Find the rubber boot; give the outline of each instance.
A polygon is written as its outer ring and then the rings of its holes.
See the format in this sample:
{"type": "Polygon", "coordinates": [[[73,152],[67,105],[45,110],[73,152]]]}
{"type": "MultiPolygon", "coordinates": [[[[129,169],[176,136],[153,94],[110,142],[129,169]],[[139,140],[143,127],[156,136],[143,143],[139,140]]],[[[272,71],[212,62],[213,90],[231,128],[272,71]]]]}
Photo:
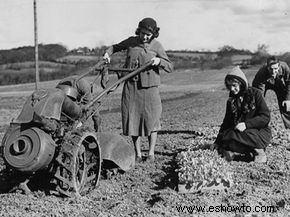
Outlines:
{"type": "Polygon", "coordinates": [[[261,163],[265,163],[267,160],[266,154],[264,150],[265,149],[255,149],[255,150],[257,154],[255,157],[255,158],[254,162],[261,163]]]}

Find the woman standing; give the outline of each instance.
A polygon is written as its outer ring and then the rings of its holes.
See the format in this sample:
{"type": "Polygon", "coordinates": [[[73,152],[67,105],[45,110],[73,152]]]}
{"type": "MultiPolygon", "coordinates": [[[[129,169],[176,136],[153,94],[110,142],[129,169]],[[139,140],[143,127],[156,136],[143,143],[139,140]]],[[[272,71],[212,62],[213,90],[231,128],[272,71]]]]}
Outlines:
{"type": "Polygon", "coordinates": [[[137,162],[142,162],[142,157],[140,145],[140,136],[148,136],[149,146],[148,160],[152,162],[154,161],[154,153],[157,137],[157,131],[161,129],[160,120],[162,109],[161,100],[158,87],[160,84],[160,69],[169,72],[173,71],[172,65],[163,47],[156,39],[159,35],[159,27],[157,27],[156,21],[151,18],[145,18],[140,21],[134,36],[130,37],[119,43],[113,45],[106,50],[104,57],[109,63],[110,57],[113,53],[125,50],[127,51],[127,56],[125,64],[125,68],[134,68],[139,67],[152,60],[153,61],[152,66],[133,78],[125,82],[123,89],[121,102],[122,122],[123,133],[127,136],[131,136],[135,147],[136,157],[137,162]]]}
{"type": "Polygon", "coordinates": [[[224,155],[227,160],[233,160],[234,152],[241,153],[250,156],[255,156],[255,162],[266,162],[266,155],[264,151],[266,147],[270,142],[271,138],[271,131],[268,125],[270,121],[270,112],[261,93],[258,89],[248,86],[248,82],[244,74],[239,67],[236,67],[225,76],[225,86],[230,91],[229,98],[227,101],[226,113],[218,134],[217,138],[214,144],[220,152],[224,155]]]}

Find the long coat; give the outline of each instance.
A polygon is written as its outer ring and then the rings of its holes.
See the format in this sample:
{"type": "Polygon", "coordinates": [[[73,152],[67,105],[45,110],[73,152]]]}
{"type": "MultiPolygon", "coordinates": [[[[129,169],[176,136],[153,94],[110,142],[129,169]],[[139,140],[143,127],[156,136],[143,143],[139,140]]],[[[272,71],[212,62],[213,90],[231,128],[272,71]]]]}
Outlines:
{"type": "Polygon", "coordinates": [[[160,84],[160,70],[171,72],[173,71],[173,67],[162,45],[155,39],[152,40],[148,43],[141,43],[139,37],[131,37],[119,43],[112,46],[112,53],[124,50],[128,51],[124,68],[134,68],[142,66],[154,57],[158,57],[161,59],[159,67],[153,66],[142,72],[133,78],[125,82],[123,89],[121,106],[122,116],[122,122],[123,134],[129,136],[149,136],[153,132],[161,129],[160,118],[161,118],[162,106],[158,87],[160,84]]]}
{"type": "Polygon", "coordinates": [[[237,99],[230,97],[227,102],[226,113],[224,119],[217,137],[216,142],[219,145],[232,141],[234,141],[251,148],[264,148],[270,143],[271,137],[271,131],[268,125],[270,121],[270,112],[263,97],[261,93],[257,88],[249,87],[247,91],[248,96],[252,98],[250,105],[245,105],[246,101],[245,98],[242,102],[241,109],[237,116],[233,108],[233,101],[237,99]],[[246,130],[242,132],[234,129],[237,123],[244,122],[246,126],[246,130]]]}
{"type": "Polygon", "coordinates": [[[280,67],[277,75],[275,79],[270,78],[270,74],[268,72],[267,66],[265,65],[259,69],[253,81],[252,86],[258,88],[264,95],[265,97],[267,90],[273,90],[277,96],[278,104],[281,115],[284,125],[286,128],[290,128],[290,112],[285,112],[287,111],[283,108],[282,103],[284,100],[290,100],[290,70],[287,64],[286,63],[281,61],[280,63],[280,67]]]}

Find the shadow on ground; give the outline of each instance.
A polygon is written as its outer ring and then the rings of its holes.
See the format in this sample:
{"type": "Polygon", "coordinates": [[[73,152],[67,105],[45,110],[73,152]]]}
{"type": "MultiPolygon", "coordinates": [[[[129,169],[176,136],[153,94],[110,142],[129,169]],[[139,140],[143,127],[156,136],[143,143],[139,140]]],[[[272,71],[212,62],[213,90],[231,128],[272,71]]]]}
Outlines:
{"type": "Polygon", "coordinates": [[[167,134],[189,134],[197,136],[201,136],[205,135],[201,132],[192,130],[160,130],[162,131],[158,131],[158,134],[162,135],[167,134]]]}
{"type": "Polygon", "coordinates": [[[158,186],[153,189],[155,190],[159,190],[164,189],[168,187],[174,190],[177,190],[178,180],[178,171],[177,173],[178,165],[176,159],[176,153],[172,153],[173,157],[169,160],[171,161],[166,162],[162,168],[162,172],[163,170],[165,174],[166,175],[153,181],[153,182],[158,186]]]}

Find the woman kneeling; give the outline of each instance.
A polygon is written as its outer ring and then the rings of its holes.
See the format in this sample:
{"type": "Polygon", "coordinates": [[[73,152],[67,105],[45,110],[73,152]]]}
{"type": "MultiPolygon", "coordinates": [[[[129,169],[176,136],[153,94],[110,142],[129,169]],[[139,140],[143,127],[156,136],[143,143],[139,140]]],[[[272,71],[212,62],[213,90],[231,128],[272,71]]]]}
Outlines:
{"type": "Polygon", "coordinates": [[[214,145],[225,158],[230,161],[234,159],[236,153],[253,158],[254,156],[254,161],[262,163],[267,161],[265,150],[266,146],[270,143],[271,137],[271,131],[268,125],[270,121],[270,112],[264,99],[260,91],[253,87],[249,87],[246,77],[239,67],[235,67],[225,76],[225,85],[229,92],[229,97],[227,101],[225,116],[214,145]]]}

